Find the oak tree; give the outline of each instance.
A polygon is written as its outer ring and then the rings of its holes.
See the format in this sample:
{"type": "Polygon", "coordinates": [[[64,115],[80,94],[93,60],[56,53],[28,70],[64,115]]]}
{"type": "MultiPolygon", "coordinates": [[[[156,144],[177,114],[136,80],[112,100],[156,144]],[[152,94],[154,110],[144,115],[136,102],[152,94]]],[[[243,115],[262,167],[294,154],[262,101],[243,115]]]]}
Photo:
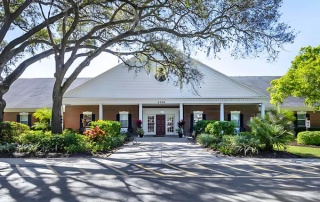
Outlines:
{"type": "MultiPolygon", "coordinates": [[[[84,68],[89,65],[91,61],[101,53],[106,52],[117,56],[132,68],[138,69],[150,67],[150,60],[161,64],[169,75],[174,75],[178,78],[175,82],[179,84],[197,81],[196,76],[200,74],[195,69],[185,68],[187,57],[176,51],[179,46],[183,46],[183,52],[188,54],[195,49],[204,49],[209,53],[215,54],[223,49],[231,49],[233,57],[257,56],[263,53],[267,53],[269,58],[274,59],[283,44],[292,42],[295,35],[288,25],[279,22],[281,0],[244,0],[240,1],[228,0],[192,0],[179,1],[163,0],[147,0],[131,1],[127,0],[109,1],[92,1],[92,4],[81,12],[76,10],[72,16],[64,18],[60,24],[62,28],[60,34],[59,46],[55,46],[56,78],[53,94],[53,103],[52,132],[61,133],[60,123],[62,98],[66,90],[84,68]],[[83,57],[82,61],[66,80],[63,79],[70,66],[78,57],[83,57]],[[125,61],[125,55],[131,55],[137,58],[134,63],[125,61]],[[73,49],[70,55],[65,55],[65,49],[73,42],[73,49]],[[86,45],[91,46],[84,52],[79,52],[77,46],[86,45]],[[159,59],[156,55],[160,55],[159,59]]],[[[48,33],[52,35],[51,40],[55,38],[53,33],[48,25],[48,33]]],[[[77,5],[78,2],[70,0],[71,4],[77,5]]]]}

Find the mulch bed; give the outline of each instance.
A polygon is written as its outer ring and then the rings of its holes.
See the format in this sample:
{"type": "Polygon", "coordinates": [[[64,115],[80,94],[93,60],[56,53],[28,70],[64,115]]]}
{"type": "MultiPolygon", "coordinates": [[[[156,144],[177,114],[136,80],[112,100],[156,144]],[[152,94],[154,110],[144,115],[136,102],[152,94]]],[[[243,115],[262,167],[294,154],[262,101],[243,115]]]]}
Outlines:
{"type": "MultiPolygon", "coordinates": [[[[274,152],[261,151],[257,154],[244,156],[245,155],[239,155],[233,156],[229,155],[225,155],[218,151],[211,150],[211,153],[217,157],[231,157],[248,158],[309,158],[303,156],[297,155],[283,151],[272,151],[274,152]]],[[[314,158],[313,156],[312,158],[314,158]]]]}
{"type": "Polygon", "coordinates": [[[109,156],[122,147],[120,147],[109,151],[93,153],[88,153],[90,152],[84,153],[69,154],[65,153],[45,153],[41,152],[31,153],[21,153],[17,152],[9,153],[0,153],[0,158],[69,158],[74,157],[78,158],[85,157],[98,157],[105,158],[109,156]]]}

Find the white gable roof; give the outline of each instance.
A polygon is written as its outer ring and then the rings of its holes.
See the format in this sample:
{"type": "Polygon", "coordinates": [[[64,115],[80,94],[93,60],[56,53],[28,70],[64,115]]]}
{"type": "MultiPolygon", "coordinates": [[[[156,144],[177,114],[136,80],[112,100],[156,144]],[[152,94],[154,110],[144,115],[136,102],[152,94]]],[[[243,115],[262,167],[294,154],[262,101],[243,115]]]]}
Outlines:
{"type": "Polygon", "coordinates": [[[144,71],[139,72],[129,71],[127,67],[122,63],[114,67],[98,76],[71,90],[65,94],[64,98],[95,98],[118,99],[124,99],[137,98],[141,99],[156,98],[205,98],[266,98],[267,96],[243,84],[238,82],[227,76],[197,61],[194,60],[197,68],[204,76],[201,85],[197,90],[198,94],[194,93],[189,86],[185,86],[181,90],[179,86],[174,86],[172,82],[159,82],[154,78],[154,74],[152,71],[149,75],[144,71]]]}

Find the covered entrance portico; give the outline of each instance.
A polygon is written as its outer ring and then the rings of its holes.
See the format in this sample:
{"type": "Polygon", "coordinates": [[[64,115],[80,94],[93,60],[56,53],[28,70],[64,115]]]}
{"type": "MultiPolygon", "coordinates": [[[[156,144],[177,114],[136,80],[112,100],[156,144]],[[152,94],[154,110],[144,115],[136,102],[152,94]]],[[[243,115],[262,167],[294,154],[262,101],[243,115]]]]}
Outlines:
{"type": "Polygon", "coordinates": [[[123,125],[123,129],[127,130],[132,128],[132,132],[136,132],[136,124],[137,120],[141,120],[143,129],[146,135],[157,136],[170,136],[177,135],[176,130],[178,127],[177,122],[181,120],[185,120],[185,125],[183,129],[185,134],[193,130],[193,125],[199,120],[218,120],[222,121],[226,120],[238,122],[239,132],[241,128],[245,128],[245,124],[254,116],[259,112],[259,107],[262,115],[264,115],[265,99],[161,99],[161,101],[154,99],[129,99],[125,100],[103,99],[93,99],[83,98],[81,99],[65,98],[64,103],[67,117],[63,120],[72,120],[76,123],[65,122],[64,127],[67,128],[79,129],[79,120],[75,119],[85,113],[91,113],[95,120],[113,120],[118,121],[123,125]]]}

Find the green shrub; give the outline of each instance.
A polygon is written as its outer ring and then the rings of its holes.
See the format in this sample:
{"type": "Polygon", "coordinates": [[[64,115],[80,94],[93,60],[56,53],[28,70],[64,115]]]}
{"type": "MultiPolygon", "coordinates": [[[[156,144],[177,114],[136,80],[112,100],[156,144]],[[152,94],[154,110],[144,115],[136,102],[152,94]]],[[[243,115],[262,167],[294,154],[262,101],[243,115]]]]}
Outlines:
{"type": "Polygon", "coordinates": [[[52,130],[51,129],[51,125],[47,123],[35,122],[33,126],[30,128],[33,130],[48,131],[52,130]]]}
{"type": "Polygon", "coordinates": [[[15,140],[19,135],[28,131],[29,131],[29,126],[20,123],[14,122],[5,121],[0,123],[0,142],[6,143],[10,143],[15,142],[15,140]]]}
{"type": "Polygon", "coordinates": [[[250,132],[240,132],[239,135],[244,136],[251,136],[254,135],[250,132]]]}
{"type": "Polygon", "coordinates": [[[205,133],[205,128],[206,128],[208,124],[216,122],[217,121],[211,120],[200,120],[202,121],[198,121],[194,126],[194,130],[197,136],[199,134],[205,133]]]}
{"type": "Polygon", "coordinates": [[[48,108],[41,108],[39,109],[38,109],[34,112],[32,116],[37,119],[38,119],[40,123],[47,123],[47,125],[50,121],[52,116],[52,110],[48,108]]]}
{"type": "Polygon", "coordinates": [[[299,132],[297,137],[297,141],[299,144],[308,145],[320,145],[320,131],[307,131],[303,132],[299,132]]]}
{"type": "Polygon", "coordinates": [[[97,120],[99,121],[95,121],[91,122],[91,129],[95,128],[95,126],[97,126],[103,131],[104,131],[106,136],[116,136],[120,134],[121,125],[120,123],[116,121],[104,120],[97,120]]]}
{"type": "Polygon", "coordinates": [[[37,151],[46,152],[44,153],[53,152],[59,152],[76,153],[89,151],[90,147],[89,146],[89,138],[83,135],[78,134],[70,132],[71,133],[57,134],[52,135],[50,132],[34,131],[30,131],[30,132],[23,134],[18,138],[18,142],[20,145],[18,151],[29,151],[29,148],[33,146],[37,148],[37,151]]]}
{"type": "Polygon", "coordinates": [[[282,112],[273,111],[271,112],[266,113],[264,118],[259,117],[255,117],[250,121],[249,126],[251,127],[252,133],[253,134],[258,138],[259,138],[261,143],[265,145],[265,149],[269,151],[273,151],[273,146],[275,145],[278,147],[285,147],[288,143],[292,142],[294,138],[293,127],[292,121],[288,118],[286,117],[287,115],[280,113],[282,112]]]}
{"type": "Polygon", "coordinates": [[[206,128],[205,127],[205,132],[210,134],[221,135],[219,136],[226,135],[233,135],[235,132],[235,128],[236,126],[234,122],[228,121],[216,121],[216,122],[208,124],[206,128]]]}
{"type": "Polygon", "coordinates": [[[91,149],[93,153],[95,153],[99,151],[108,151],[120,146],[124,144],[126,136],[122,134],[117,136],[112,137],[110,136],[106,136],[104,140],[102,141],[95,142],[93,141],[90,142],[90,149],[91,149]]]}
{"type": "Polygon", "coordinates": [[[260,140],[257,138],[251,135],[252,134],[248,135],[240,134],[242,135],[238,135],[234,136],[234,141],[235,149],[237,154],[242,154],[246,155],[250,153],[251,154],[253,154],[258,153],[260,144],[260,140]]]}
{"type": "Polygon", "coordinates": [[[214,144],[218,143],[219,140],[218,140],[216,136],[209,134],[201,134],[197,136],[197,141],[202,145],[206,147],[211,146],[209,145],[214,144]]]}
{"type": "Polygon", "coordinates": [[[222,153],[226,155],[229,155],[236,154],[236,149],[234,141],[234,136],[228,135],[224,135],[223,137],[222,135],[222,139],[221,141],[217,146],[219,151],[222,153]]]}
{"type": "Polygon", "coordinates": [[[15,144],[10,143],[6,143],[2,145],[0,145],[0,153],[8,153],[12,152],[16,149],[17,145],[15,144]]]}

